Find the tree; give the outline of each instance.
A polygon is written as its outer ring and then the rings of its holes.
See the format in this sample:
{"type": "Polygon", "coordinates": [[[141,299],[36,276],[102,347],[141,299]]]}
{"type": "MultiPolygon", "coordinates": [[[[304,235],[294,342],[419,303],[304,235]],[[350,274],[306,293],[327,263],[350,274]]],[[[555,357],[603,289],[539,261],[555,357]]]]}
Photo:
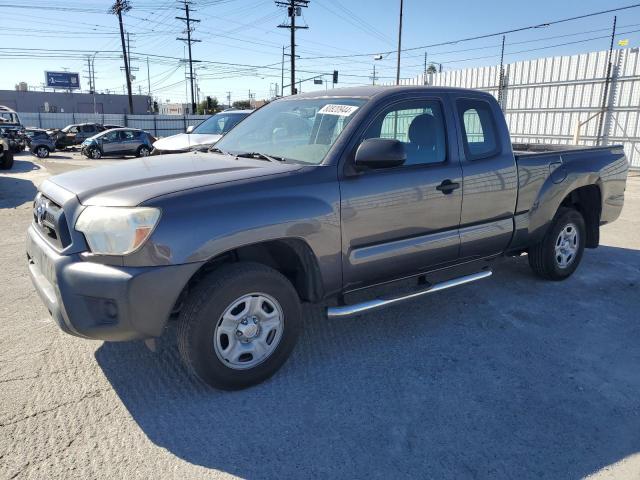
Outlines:
{"type": "Polygon", "coordinates": [[[433,74],[437,73],[437,69],[435,65],[433,63],[428,65],[426,73],[429,74],[433,74]]]}
{"type": "Polygon", "coordinates": [[[196,113],[200,115],[209,114],[214,114],[221,111],[217,97],[207,97],[206,99],[201,101],[197,106],[196,113]]]}
{"type": "Polygon", "coordinates": [[[250,109],[251,107],[250,102],[247,100],[243,100],[241,101],[237,101],[233,102],[232,107],[238,109],[250,109]]]}

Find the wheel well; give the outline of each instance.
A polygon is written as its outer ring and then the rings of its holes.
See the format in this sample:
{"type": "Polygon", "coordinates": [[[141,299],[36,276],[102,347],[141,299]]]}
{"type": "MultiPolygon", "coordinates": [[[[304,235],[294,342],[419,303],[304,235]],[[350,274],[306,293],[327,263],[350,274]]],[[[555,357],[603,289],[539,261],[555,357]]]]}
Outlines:
{"type": "Polygon", "coordinates": [[[179,309],[190,288],[204,276],[213,271],[222,264],[238,262],[252,262],[264,264],[280,272],[292,283],[302,301],[316,302],[322,298],[324,294],[321,276],[317,260],[311,249],[302,239],[281,239],[252,244],[225,252],[210,259],[195,273],[184,288],[174,308],[174,313],[179,309]]]}
{"type": "Polygon", "coordinates": [[[561,206],[573,208],[579,211],[582,215],[585,221],[586,233],[587,237],[585,246],[588,248],[595,248],[599,245],[600,221],[602,205],[600,188],[596,185],[588,185],[572,191],[562,201],[561,206]]]}

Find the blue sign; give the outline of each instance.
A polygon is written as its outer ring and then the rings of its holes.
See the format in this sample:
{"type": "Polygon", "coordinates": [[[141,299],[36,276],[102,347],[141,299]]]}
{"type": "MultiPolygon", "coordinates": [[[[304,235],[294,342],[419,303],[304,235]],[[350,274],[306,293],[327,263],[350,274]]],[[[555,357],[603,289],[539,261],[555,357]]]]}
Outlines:
{"type": "Polygon", "coordinates": [[[79,73],[67,72],[57,72],[45,71],[46,85],[47,87],[65,89],[80,89],[79,73]]]}

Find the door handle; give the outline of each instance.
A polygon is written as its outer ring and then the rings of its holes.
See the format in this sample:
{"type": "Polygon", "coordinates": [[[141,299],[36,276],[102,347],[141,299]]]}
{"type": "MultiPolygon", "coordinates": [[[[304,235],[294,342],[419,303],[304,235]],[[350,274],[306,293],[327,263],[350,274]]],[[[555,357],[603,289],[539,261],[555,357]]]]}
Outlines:
{"type": "Polygon", "coordinates": [[[439,185],[435,188],[445,194],[449,194],[460,187],[460,183],[454,182],[450,181],[452,180],[446,179],[439,185]]]}

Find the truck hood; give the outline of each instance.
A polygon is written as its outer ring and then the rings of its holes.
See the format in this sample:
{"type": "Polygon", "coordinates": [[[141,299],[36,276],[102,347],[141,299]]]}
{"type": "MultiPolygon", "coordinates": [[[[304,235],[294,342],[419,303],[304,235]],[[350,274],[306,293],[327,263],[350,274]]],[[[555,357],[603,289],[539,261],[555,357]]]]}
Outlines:
{"type": "Polygon", "coordinates": [[[80,202],[85,205],[116,206],[134,206],[155,197],[184,190],[266,176],[291,172],[302,168],[300,164],[277,164],[261,160],[240,158],[213,153],[192,152],[188,153],[147,157],[137,160],[127,160],[117,164],[107,166],[77,170],[52,177],[43,183],[41,190],[47,194],[47,183],[51,182],[77,196],[80,202]]]}
{"type": "Polygon", "coordinates": [[[157,140],[153,145],[154,148],[160,151],[167,152],[175,152],[186,151],[190,148],[196,146],[209,144],[213,144],[219,140],[222,136],[217,134],[190,134],[182,133],[157,140]]]}

